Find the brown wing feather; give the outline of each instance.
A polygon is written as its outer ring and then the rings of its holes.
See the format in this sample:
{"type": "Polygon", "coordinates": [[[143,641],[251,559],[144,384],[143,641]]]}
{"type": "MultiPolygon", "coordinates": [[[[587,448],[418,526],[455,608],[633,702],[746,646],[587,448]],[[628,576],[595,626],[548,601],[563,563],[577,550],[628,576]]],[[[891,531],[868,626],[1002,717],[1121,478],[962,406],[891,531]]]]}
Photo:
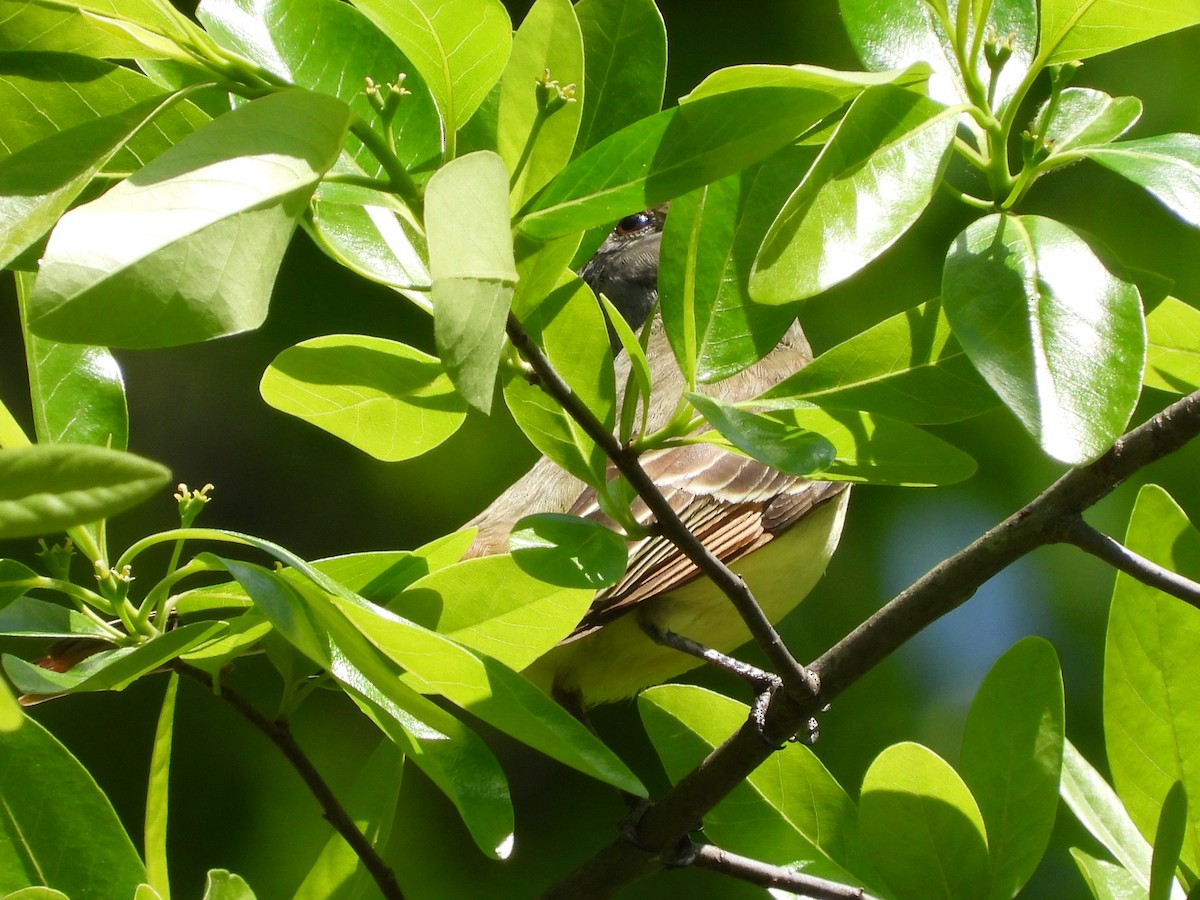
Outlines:
{"type": "MultiPolygon", "coordinates": [[[[642,465],[683,522],[717,558],[728,565],[757,550],[820,505],[846,489],[844,484],[813,481],[786,475],[757,462],[704,443],[646,455],[642,465]]],[[[672,543],[664,537],[653,537],[631,544],[627,574],[615,585],[600,593],[568,640],[589,633],[630,610],[642,600],[674,590],[699,576],[699,569],[672,543]]],[[[588,491],[578,499],[569,512],[605,522],[610,521],[597,507],[593,491],[588,491]]],[[[632,508],[639,521],[648,522],[652,517],[639,499],[632,508]]]]}

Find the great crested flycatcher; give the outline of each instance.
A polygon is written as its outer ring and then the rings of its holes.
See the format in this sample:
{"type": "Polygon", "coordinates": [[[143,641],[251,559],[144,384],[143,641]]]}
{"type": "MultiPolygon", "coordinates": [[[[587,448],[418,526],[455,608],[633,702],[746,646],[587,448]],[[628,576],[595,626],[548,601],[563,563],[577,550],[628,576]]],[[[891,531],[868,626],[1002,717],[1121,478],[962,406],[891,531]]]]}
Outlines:
{"type": "MultiPolygon", "coordinates": [[[[744,578],[770,620],[775,623],[794,608],[820,579],[840,536],[849,494],[848,485],[788,476],[752,459],[703,443],[645,453],[639,461],[686,526],[721,560],[744,578]]],[[[524,672],[545,689],[588,706],[631,696],[648,685],[660,683],[699,665],[700,659],[654,641],[646,629],[671,632],[724,654],[746,642],[750,635],[731,601],[671,542],[660,536],[630,542],[628,570],[619,583],[599,593],[574,631],[524,672]]],[[[685,385],[655,309],[659,251],[665,211],[657,208],[623,218],[580,275],[596,292],[605,294],[633,328],[650,327],[647,355],[652,373],[653,393],[647,418],[650,431],[663,426],[675,409],[685,385]]],[[[467,556],[481,556],[505,552],[510,529],[520,517],[537,512],[564,512],[609,522],[598,509],[595,491],[544,457],[469,524],[480,530],[467,556]]],[[[710,395],[728,401],[749,400],[798,370],[813,357],[797,322],[768,356],[742,372],[705,389],[710,395]]],[[[630,368],[623,352],[616,359],[618,390],[623,388],[630,368]]],[[[632,509],[640,521],[650,521],[651,515],[639,499],[632,509]]]]}

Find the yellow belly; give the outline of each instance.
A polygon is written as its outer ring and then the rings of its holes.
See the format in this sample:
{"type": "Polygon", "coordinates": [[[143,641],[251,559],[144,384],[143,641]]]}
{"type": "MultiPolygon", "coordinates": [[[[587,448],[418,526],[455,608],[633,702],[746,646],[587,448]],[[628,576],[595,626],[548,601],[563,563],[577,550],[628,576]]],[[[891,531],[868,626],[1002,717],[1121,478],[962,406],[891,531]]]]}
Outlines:
{"type": "MultiPolygon", "coordinates": [[[[579,692],[587,705],[629,697],[646,686],[661,683],[701,664],[699,659],[652,642],[639,627],[636,614],[628,613],[592,634],[557,647],[533,663],[524,673],[543,688],[579,692]]],[[[840,536],[850,491],[844,491],[752,555],[732,567],[744,578],[771,622],[778,622],[808,594],[824,572],[840,536]]],[[[707,578],[698,579],[671,593],[648,601],[643,613],[659,626],[726,654],[747,641],[750,635],[733,605],[707,578]]]]}

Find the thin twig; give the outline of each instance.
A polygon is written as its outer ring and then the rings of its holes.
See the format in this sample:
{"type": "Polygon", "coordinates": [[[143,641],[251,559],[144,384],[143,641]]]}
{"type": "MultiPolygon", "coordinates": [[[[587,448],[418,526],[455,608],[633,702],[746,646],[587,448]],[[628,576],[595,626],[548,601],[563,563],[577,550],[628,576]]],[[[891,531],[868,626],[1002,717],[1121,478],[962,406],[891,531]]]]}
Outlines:
{"type": "Polygon", "coordinates": [[[276,746],[297,772],[322,809],[324,817],[350,846],[374,880],[386,900],[403,900],[404,896],[391,869],[364,835],[300,746],[286,723],[268,719],[245,698],[224,684],[217,688],[208,673],[177,660],[172,664],[173,669],[214,691],[276,746]]]}
{"type": "Polygon", "coordinates": [[[550,890],[546,897],[577,900],[612,896],[624,886],[662,869],[661,849],[673,847],[719,802],[772,753],[771,740],[796,733],[804,722],[923,629],[967,600],[992,576],[1037,547],[1061,540],[1062,522],[1092,506],[1138,470],[1175,451],[1200,434],[1200,396],[1200,391],[1181,399],[1117,441],[1105,455],[1089,465],[1068,472],[1033,501],[954,556],[937,565],[814,662],[811,667],[820,678],[821,696],[808,703],[797,703],[783,693],[771,697],[761,730],[749,720],[663,797],[644,808],[633,829],[598,852],[550,890]]]}
{"type": "Polygon", "coordinates": [[[860,888],[805,874],[794,869],[772,865],[727,851],[711,844],[704,844],[696,847],[692,861],[693,865],[753,883],[764,888],[780,888],[810,900],[871,900],[870,895],[860,888]]]}
{"type": "Polygon", "coordinates": [[[1082,549],[1141,582],[1173,596],[1195,607],[1200,608],[1200,584],[1155,563],[1137,554],[1109,536],[1090,526],[1081,518],[1075,518],[1062,533],[1064,541],[1082,549]]]}
{"type": "Polygon", "coordinates": [[[534,343],[511,312],[506,326],[509,338],[536,375],[541,389],[551,396],[602,450],[629,482],[654,515],[661,534],[679,548],[731,600],[757,644],[764,652],[789,693],[800,699],[812,698],[820,688],[811,673],[794,658],[742,578],[734,573],[689,530],[641,466],[636,454],[625,448],[578,397],[561,377],[538,346],[534,343]]]}

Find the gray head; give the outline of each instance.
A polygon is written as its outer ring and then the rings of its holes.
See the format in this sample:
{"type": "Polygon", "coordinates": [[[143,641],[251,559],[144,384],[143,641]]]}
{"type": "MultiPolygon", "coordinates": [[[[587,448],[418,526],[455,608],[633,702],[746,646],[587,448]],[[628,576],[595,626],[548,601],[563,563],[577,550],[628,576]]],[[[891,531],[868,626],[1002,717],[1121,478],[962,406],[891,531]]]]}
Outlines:
{"type": "Polygon", "coordinates": [[[634,330],[639,329],[649,317],[657,301],[658,292],[657,285],[659,253],[666,208],[662,205],[623,218],[579,274],[597,294],[604,293],[634,330]]]}

